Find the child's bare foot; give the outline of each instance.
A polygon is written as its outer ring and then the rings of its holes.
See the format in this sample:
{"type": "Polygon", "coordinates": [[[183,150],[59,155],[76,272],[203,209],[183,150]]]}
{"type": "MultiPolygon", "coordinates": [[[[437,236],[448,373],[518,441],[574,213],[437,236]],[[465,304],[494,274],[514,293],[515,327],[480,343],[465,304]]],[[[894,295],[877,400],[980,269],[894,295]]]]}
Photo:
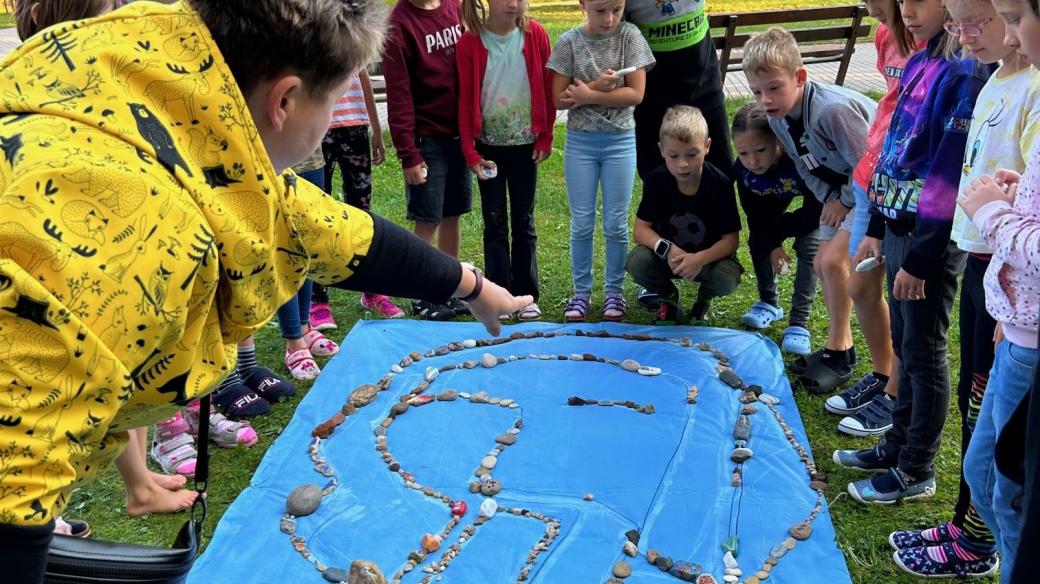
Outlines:
{"type": "Polygon", "coordinates": [[[173,491],[177,491],[182,489],[185,487],[187,480],[183,475],[170,475],[149,471],[149,478],[155,483],[166,490],[173,491]]]}
{"type": "Polygon", "coordinates": [[[186,489],[174,490],[168,490],[150,481],[148,487],[127,491],[127,510],[129,515],[136,516],[152,513],[172,513],[189,509],[199,494],[195,491],[186,489]]]}

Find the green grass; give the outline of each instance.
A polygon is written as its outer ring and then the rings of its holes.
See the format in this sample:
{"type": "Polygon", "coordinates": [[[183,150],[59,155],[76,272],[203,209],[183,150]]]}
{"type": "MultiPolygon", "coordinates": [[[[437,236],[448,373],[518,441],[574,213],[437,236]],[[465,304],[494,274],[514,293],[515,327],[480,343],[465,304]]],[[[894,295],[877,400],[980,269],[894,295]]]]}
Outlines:
{"type": "MultiPolygon", "coordinates": [[[[862,476],[835,467],[829,456],[834,449],[869,447],[874,440],[850,438],[835,431],[838,418],[823,411],[824,398],[796,391],[796,398],[815,458],[821,470],[830,475],[829,505],[839,544],[856,584],[910,583],[919,581],[904,575],[894,566],[886,539],[890,530],[929,526],[949,519],[956,499],[960,461],[959,444],[960,428],[955,406],[951,407],[943,444],[936,460],[939,491],[934,499],[885,508],[860,506],[843,494],[846,483],[862,476]]],[[[538,257],[541,280],[542,305],[548,320],[561,321],[563,303],[570,292],[568,238],[569,220],[561,157],[565,131],[558,127],[554,155],[541,167],[537,207],[538,257]]],[[[153,544],[168,544],[185,518],[185,514],[131,518],[125,514],[121,478],[112,468],[93,483],[77,491],[66,515],[89,520],[97,537],[153,544]]],[[[311,383],[299,383],[300,390],[291,402],[275,407],[273,414],[253,422],[261,441],[252,450],[214,450],[210,483],[208,535],[237,494],[245,489],[264,454],[289,421],[297,403],[310,391],[311,383]]],[[[374,172],[374,211],[405,225],[400,164],[392,157],[374,172]]],[[[737,328],[741,314],[757,299],[753,276],[749,271],[735,295],[718,300],[713,308],[713,326],[737,328]]],[[[358,294],[331,290],[334,311],[340,327],[331,337],[338,341],[358,319],[367,317],[358,304],[358,294]]],[[[463,257],[482,264],[479,197],[474,197],[475,210],[463,218],[463,257]]],[[[275,327],[266,327],[257,337],[259,360],[284,374],[281,364],[284,346],[275,327]]],[[[826,337],[826,316],[822,299],[819,295],[812,314],[812,332],[817,345],[826,337]]],[[[955,327],[950,334],[951,371],[957,372],[958,335],[955,327]]],[[[603,266],[603,235],[597,230],[596,272],[601,282],[603,266]]],[[[637,307],[631,310],[629,322],[649,325],[652,315],[637,307]]],[[[793,282],[789,275],[780,282],[781,297],[789,299],[793,282]]],[[[742,235],[740,260],[750,270],[745,231],[742,235]]],[[[782,326],[776,325],[765,333],[779,344],[782,326]]],[[[636,286],[629,280],[625,293],[635,307],[636,286]]],[[[856,344],[866,356],[866,344],[856,332],[856,344]]],[[[601,293],[594,297],[594,316],[602,301],[601,293]]],[[[693,291],[687,286],[683,299],[689,303],[693,291]]],[[[865,357],[857,375],[868,373],[865,357]]],[[[740,103],[734,100],[728,104],[732,113],[740,103]]],[[[632,205],[633,214],[638,200],[638,186],[632,205]]]]}
{"type": "Polygon", "coordinates": [[[0,28],[14,28],[15,24],[12,13],[6,12],[0,12],[0,28]]]}

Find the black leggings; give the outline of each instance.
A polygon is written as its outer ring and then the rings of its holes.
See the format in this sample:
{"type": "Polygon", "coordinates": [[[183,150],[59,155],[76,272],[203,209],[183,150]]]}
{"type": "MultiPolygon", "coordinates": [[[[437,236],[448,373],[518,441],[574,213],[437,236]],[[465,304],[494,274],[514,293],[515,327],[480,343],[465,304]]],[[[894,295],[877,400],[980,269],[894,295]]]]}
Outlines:
{"type": "Polygon", "coordinates": [[[19,526],[0,523],[0,561],[6,582],[14,582],[20,584],[38,584],[43,582],[49,547],[53,537],[54,523],[53,521],[44,526],[19,526]]]}

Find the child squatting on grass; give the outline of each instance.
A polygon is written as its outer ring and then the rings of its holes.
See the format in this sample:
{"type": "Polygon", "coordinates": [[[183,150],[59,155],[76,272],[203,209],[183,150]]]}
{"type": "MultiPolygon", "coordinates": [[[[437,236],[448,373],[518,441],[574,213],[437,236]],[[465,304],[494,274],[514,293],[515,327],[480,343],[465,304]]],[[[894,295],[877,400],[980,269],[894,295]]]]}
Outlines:
{"type": "Polygon", "coordinates": [[[660,130],[660,148],[665,164],[650,174],[644,182],[643,195],[636,214],[634,233],[637,245],[628,255],[626,269],[636,282],[662,299],[656,320],[657,324],[675,324],[679,318],[679,291],[673,283],[674,279],[699,282],[698,292],[689,317],[699,322],[705,318],[712,299],[733,293],[738,286],[743,269],[735,255],[738,245],[738,233],[741,227],[732,181],[704,158],[712,145],[706,121],[698,109],[691,106],[674,106],[665,113],[660,130]]]}

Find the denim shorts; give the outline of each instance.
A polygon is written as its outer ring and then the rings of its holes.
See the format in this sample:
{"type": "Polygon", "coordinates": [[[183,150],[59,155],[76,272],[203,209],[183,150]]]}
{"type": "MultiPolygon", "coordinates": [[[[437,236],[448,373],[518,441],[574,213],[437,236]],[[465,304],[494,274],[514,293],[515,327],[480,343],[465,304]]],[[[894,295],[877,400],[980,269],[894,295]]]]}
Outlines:
{"type": "Polygon", "coordinates": [[[870,221],[870,203],[866,189],[858,183],[853,181],[853,192],[855,196],[855,207],[849,214],[852,218],[850,229],[849,251],[850,257],[854,257],[858,247],[865,235],[870,221]]]}
{"type": "Polygon", "coordinates": [[[456,217],[469,212],[471,208],[472,174],[466,165],[458,137],[417,137],[419,151],[427,166],[426,183],[419,185],[406,185],[407,211],[406,219],[417,222],[439,224],[444,217],[456,217]]]}

